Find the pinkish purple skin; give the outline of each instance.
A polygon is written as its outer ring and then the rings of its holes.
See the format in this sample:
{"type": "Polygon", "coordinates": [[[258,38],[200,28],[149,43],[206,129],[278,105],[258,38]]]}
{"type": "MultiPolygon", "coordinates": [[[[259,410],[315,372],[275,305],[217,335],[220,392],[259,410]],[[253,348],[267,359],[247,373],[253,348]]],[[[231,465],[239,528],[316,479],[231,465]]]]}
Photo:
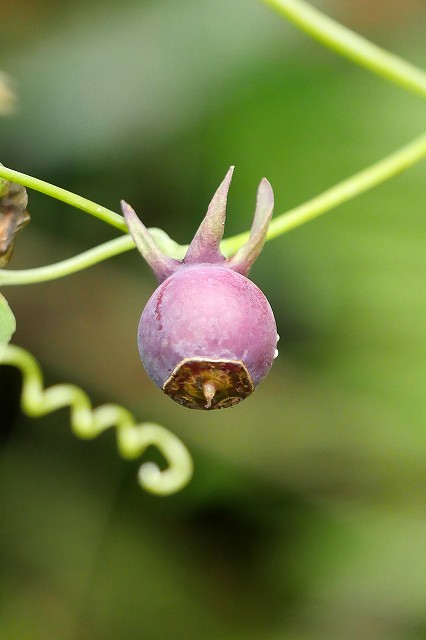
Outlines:
{"type": "Polygon", "coordinates": [[[185,358],[201,357],[207,360],[211,359],[238,360],[245,364],[256,386],[268,372],[272,364],[278,339],[274,316],[266,297],[256,285],[244,276],[225,265],[198,264],[194,265],[182,265],[180,269],[161,284],[150,298],[142,314],[138,331],[138,344],[141,358],[147,372],[158,386],[162,387],[176,366],[185,358]]]}
{"type": "Polygon", "coordinates": [[[262,292],[246,276],[263,247],[273,210],[274,199],[271,185],[264,177],[258,187],[255,213],[248,241],[227,260],[219,248],[225,225],[227,196],[233,171],[231,166],[210,203],[206,214],[187,250],[184,260],[176,260],[162,253],[149,232],[128,204],[122,200],[123,214],[131,234],[141,254],[152,268],[160,284],[143,311],[138,332],[138,343],[142,361],[149,375],[164,392],[177,402],[190,408],[211,409],[233,406],[249,395],[269,370],[276,354],[277,335],[274,317],[269,304],[262,292]]]}

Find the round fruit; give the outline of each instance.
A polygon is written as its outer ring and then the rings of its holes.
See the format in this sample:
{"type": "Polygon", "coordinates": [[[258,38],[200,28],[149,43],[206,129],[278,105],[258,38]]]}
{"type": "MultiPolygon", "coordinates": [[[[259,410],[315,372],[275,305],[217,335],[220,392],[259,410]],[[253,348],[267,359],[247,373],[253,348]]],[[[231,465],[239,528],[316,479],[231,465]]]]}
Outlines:
{"type": "Polygon", "coordinates": [[[262,179],[258,190],[256,211],[248,241],[229,259],[224,258],[219,246],[223,235],[227,196],[233,170],[232,166],[212,199],[205,217],[189,247],[184,259],[180,261],[164,255],[157,246],[152,236],[127,203],[121,202],[126,222],[139,250],[156,275],[160,284],[148,302],[142,314],[138,331],[138,344],[141,358],[146,370],[156,384],[175,401],[189,408],[202,409],[214,409],[233,406],[249,395],[268,372],[277,353],[276,347],[278,338],[274,316],[266,297],[246,276],[264,244],[273,209],[273,192],[268,180],[262,179]]]}
{"type": "Polygon", "coordinates": [[[179,403],[192,408],[220,408],[234,405],[250,394],[270,369],[273,360],[277,342],[277,335],[274,317],[267,299],[257,286],[245,277],[226,266],[201,264],[186,266],[165,280],[152,295],[142,314],[138,332],[138,345],[142,361],[151,378],[171,397],[179,403]]]}

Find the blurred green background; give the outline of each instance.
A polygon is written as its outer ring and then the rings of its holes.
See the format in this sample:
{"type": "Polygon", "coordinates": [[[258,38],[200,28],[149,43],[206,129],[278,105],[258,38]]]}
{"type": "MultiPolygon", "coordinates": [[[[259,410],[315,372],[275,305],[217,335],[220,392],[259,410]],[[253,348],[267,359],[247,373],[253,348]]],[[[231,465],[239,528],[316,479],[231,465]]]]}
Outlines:
{"type": "MultiPolygon", "coordinates": [[[[161,422],[187,442],[195,461],[195,479],[181,494],[163,500],[143,493],[136,484],[137,465],[118,458],[113,431],[87,443],[72,436],[66,410],[39,421],[23,418],[18,409],[19,374],[11,368],[0,368],[1,429],[0,478],[0,638],[4,640],[161,640],[165,639],[278,640],[426,639],[426,425],[425,252],[426,226],[423,166],[419,166],[311,223],[267,244],[251,275],[274,307],[280,336],[280,355],[258,392],[231,411],[195,413],[172,403],[149,381],[139,361],[135,338],[140,312],[155,286],[154,277],[135,251],[58,282],[3,289],[19,322],[14,342],[31,350],[42,363],[48,384],[64,380],[84,386],[96,403],[117,401],[132,409],[140,419],[161,422]]],[[[130,202],[148,226],[161,226],[178,242],[189,242],[229,164],[237,164],[229,200],[226,236],[249,229],[258,181],[266,174],[275,189],[276,214],[304,201],[391,152],[420,133],[425,115],[420,100],[321,48],[256,0],[77,2],[16,0],[2,4],[1,69],[11,77],[19,100],[13,114],[0,120],[1,163],[65,187],[117,211],[121,197],[130,202]]],[[[38,266],[68,257],[117,235],[112,228],[41,194],[30,192],[31,225],[20,236],[10,268],[38,266]]],[[[317,0],[316,5],[373,40],[421,66],[426,60],[424,45],[425,7],[423,0],[317,0]]]]}

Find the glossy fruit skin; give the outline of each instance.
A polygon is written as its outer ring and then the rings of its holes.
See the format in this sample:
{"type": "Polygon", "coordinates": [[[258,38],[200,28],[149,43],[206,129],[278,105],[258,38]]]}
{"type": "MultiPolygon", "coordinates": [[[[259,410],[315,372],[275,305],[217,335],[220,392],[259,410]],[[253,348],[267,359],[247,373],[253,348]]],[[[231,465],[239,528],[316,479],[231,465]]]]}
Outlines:
{"type": "Polygon", "coordinates": [[[270,369],[274,358],[278,338],[274,316],[268,301],[260,289],[246,277],[234,271],[226,265],[197,264],[185,266],[164,281],[155,291],[149,300],[142,314],[138,330],[138,345],[141,358],[147,372],[156,384],[162,389],[176,367],[185,359],[198,358],[205,360],[242,361],[256,386],[270,369]]]}

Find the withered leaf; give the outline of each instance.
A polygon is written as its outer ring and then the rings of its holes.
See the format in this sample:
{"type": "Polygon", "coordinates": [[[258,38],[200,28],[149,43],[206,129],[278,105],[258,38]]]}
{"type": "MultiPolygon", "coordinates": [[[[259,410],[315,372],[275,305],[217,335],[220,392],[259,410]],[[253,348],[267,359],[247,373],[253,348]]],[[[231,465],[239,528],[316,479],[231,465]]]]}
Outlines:
{"type": "Polygon", "coordinates": [[[15,243],[17,233],[30,221],[30,215],[26,209],[28,202],[27,190],[22,186],[6,180],[0,180],[0,269],[7,265],[12,255],[15,243]]]}

